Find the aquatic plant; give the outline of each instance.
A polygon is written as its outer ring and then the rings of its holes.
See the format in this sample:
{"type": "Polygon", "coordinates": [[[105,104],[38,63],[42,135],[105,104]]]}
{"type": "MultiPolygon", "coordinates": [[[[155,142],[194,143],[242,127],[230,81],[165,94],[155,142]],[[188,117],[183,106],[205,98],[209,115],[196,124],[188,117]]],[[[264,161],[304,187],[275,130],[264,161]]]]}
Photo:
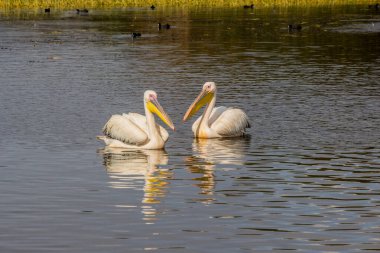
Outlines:
{"type": "Polygon", "coordinates": [[[257,0],[253,1],[249,0],[153,0],[149,2],[145,0],[2,0],[0,3],[0,9],[45,9],[49,8],[54,9],[61,9],[102,8],[133,7],[151,7],[153,4],[155,7],[170,6],[197,7],[198,6],[221,7],[238,7],[249,6],[254,3],[255,7],[282,6],[305,6],[328,5],[361,4],[368,4],[369,0],[257,0]]]}

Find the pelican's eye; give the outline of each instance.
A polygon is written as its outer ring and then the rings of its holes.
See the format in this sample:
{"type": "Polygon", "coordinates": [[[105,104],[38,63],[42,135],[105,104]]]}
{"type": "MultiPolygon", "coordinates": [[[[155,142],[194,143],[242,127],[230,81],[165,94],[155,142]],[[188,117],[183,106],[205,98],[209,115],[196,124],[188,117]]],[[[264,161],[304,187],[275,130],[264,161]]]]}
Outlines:
{"type": "Polygon", "coordinates": [[[150,93],[149,98],[150,101],[155,99],[155,97],[152,93],[151,95],[150,93]]]}

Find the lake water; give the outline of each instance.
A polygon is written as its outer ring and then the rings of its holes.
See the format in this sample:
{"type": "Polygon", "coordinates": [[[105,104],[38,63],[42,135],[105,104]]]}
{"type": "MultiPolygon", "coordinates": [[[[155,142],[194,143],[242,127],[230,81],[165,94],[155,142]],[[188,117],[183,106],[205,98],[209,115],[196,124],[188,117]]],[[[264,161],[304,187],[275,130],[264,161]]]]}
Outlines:
{"type": "Polygon", "coordinates": [[[234,9],[168,9],[130,8],[119,10],[90,10],[89,15],[77,15],[74,11],[0,12],[0,215],[0,252],[7,252],[206,252],[379,252],[380,246],[380,13],[362,6],[299,9],[259,8],[254,10],[234,9]],[[95,138],[111,115],[126,112],[143,112],[142,94],[147,89],[155,89],[161,104],[172,118],[176,128],[170,135],[165,151],[136,151],[104,149],[104,145],[95,138]],[[218,86],[217,105],[237,106],[247,111],[252,126],[246,138],[195,141],[192,136],[191,121],[183,124],[181,118],[206,81],[215,81],[218,86]],[[289,23],[302,25],[302,31],[287,31],[289,23]],[[157,30],[158,22],[171,24],[171,29],[157,30]],[[129,35],[139,31],[143,36],[134,39],[129,35]]]}

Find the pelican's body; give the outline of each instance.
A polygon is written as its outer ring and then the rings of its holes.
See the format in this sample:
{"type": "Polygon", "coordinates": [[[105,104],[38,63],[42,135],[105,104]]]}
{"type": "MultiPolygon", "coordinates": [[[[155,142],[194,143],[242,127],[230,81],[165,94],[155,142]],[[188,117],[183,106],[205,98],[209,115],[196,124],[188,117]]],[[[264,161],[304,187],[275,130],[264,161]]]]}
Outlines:
{"type": "Polygon", "coordinates": [[[250,127],[248,117],[243,110],[236,108],[220,106],[222,107],[215,107],[216,97],[216,86],[214,82],[206,82],[204,85],[201,93],[189,108],[184,117],[184,121],[185,121],[197,112],[203,105],[207,104],[206,108],[202,116],[197,119],[192,126],[192,130],[196,138],[210,138],[233,137],[242,136],[246,134],[245,130],[250,127]]]}
{"type": "Polygon", "coordinates": [[[163,149],[166,142],[169,136],[168,132],[162,127],[155,123],[155,119],[153,113],[157,114],[168,126],[174,130],[174,126],[169,117],[164,111],[157,100],[157,94],[153,91],[148,90],[144,94],[144,100],[145,116],[137,113],[131,113],[119,115],[112,115],[108,122],[107,122],[103,128],[103,132],[106,136],[98,136],[98,139],[103,140],[108,147],[130,148],[135,149],[163,149]]]}

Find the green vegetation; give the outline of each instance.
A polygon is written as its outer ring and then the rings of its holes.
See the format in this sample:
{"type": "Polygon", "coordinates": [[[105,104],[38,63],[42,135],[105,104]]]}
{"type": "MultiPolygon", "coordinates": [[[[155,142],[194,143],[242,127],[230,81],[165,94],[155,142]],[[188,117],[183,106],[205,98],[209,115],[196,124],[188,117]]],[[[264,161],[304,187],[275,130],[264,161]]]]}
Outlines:
{"type": "Polygon", "coordinates": [[[97,8],[107,8],[130,7],[142,7],[154,5],[157,6],[175,6],[194,7],[198,6],[221,7],[237,7],[254,3],[257,7],[280,6],[306,6],[329,5],[362,4],[371,4],[371,1],[365,0],[254,0],[256,1],[248,0],[152,0],[148,1],[144,0],[0,0],[0,9],[29,9],[46,8],[48,7],[56,9],[97,8]]]}

